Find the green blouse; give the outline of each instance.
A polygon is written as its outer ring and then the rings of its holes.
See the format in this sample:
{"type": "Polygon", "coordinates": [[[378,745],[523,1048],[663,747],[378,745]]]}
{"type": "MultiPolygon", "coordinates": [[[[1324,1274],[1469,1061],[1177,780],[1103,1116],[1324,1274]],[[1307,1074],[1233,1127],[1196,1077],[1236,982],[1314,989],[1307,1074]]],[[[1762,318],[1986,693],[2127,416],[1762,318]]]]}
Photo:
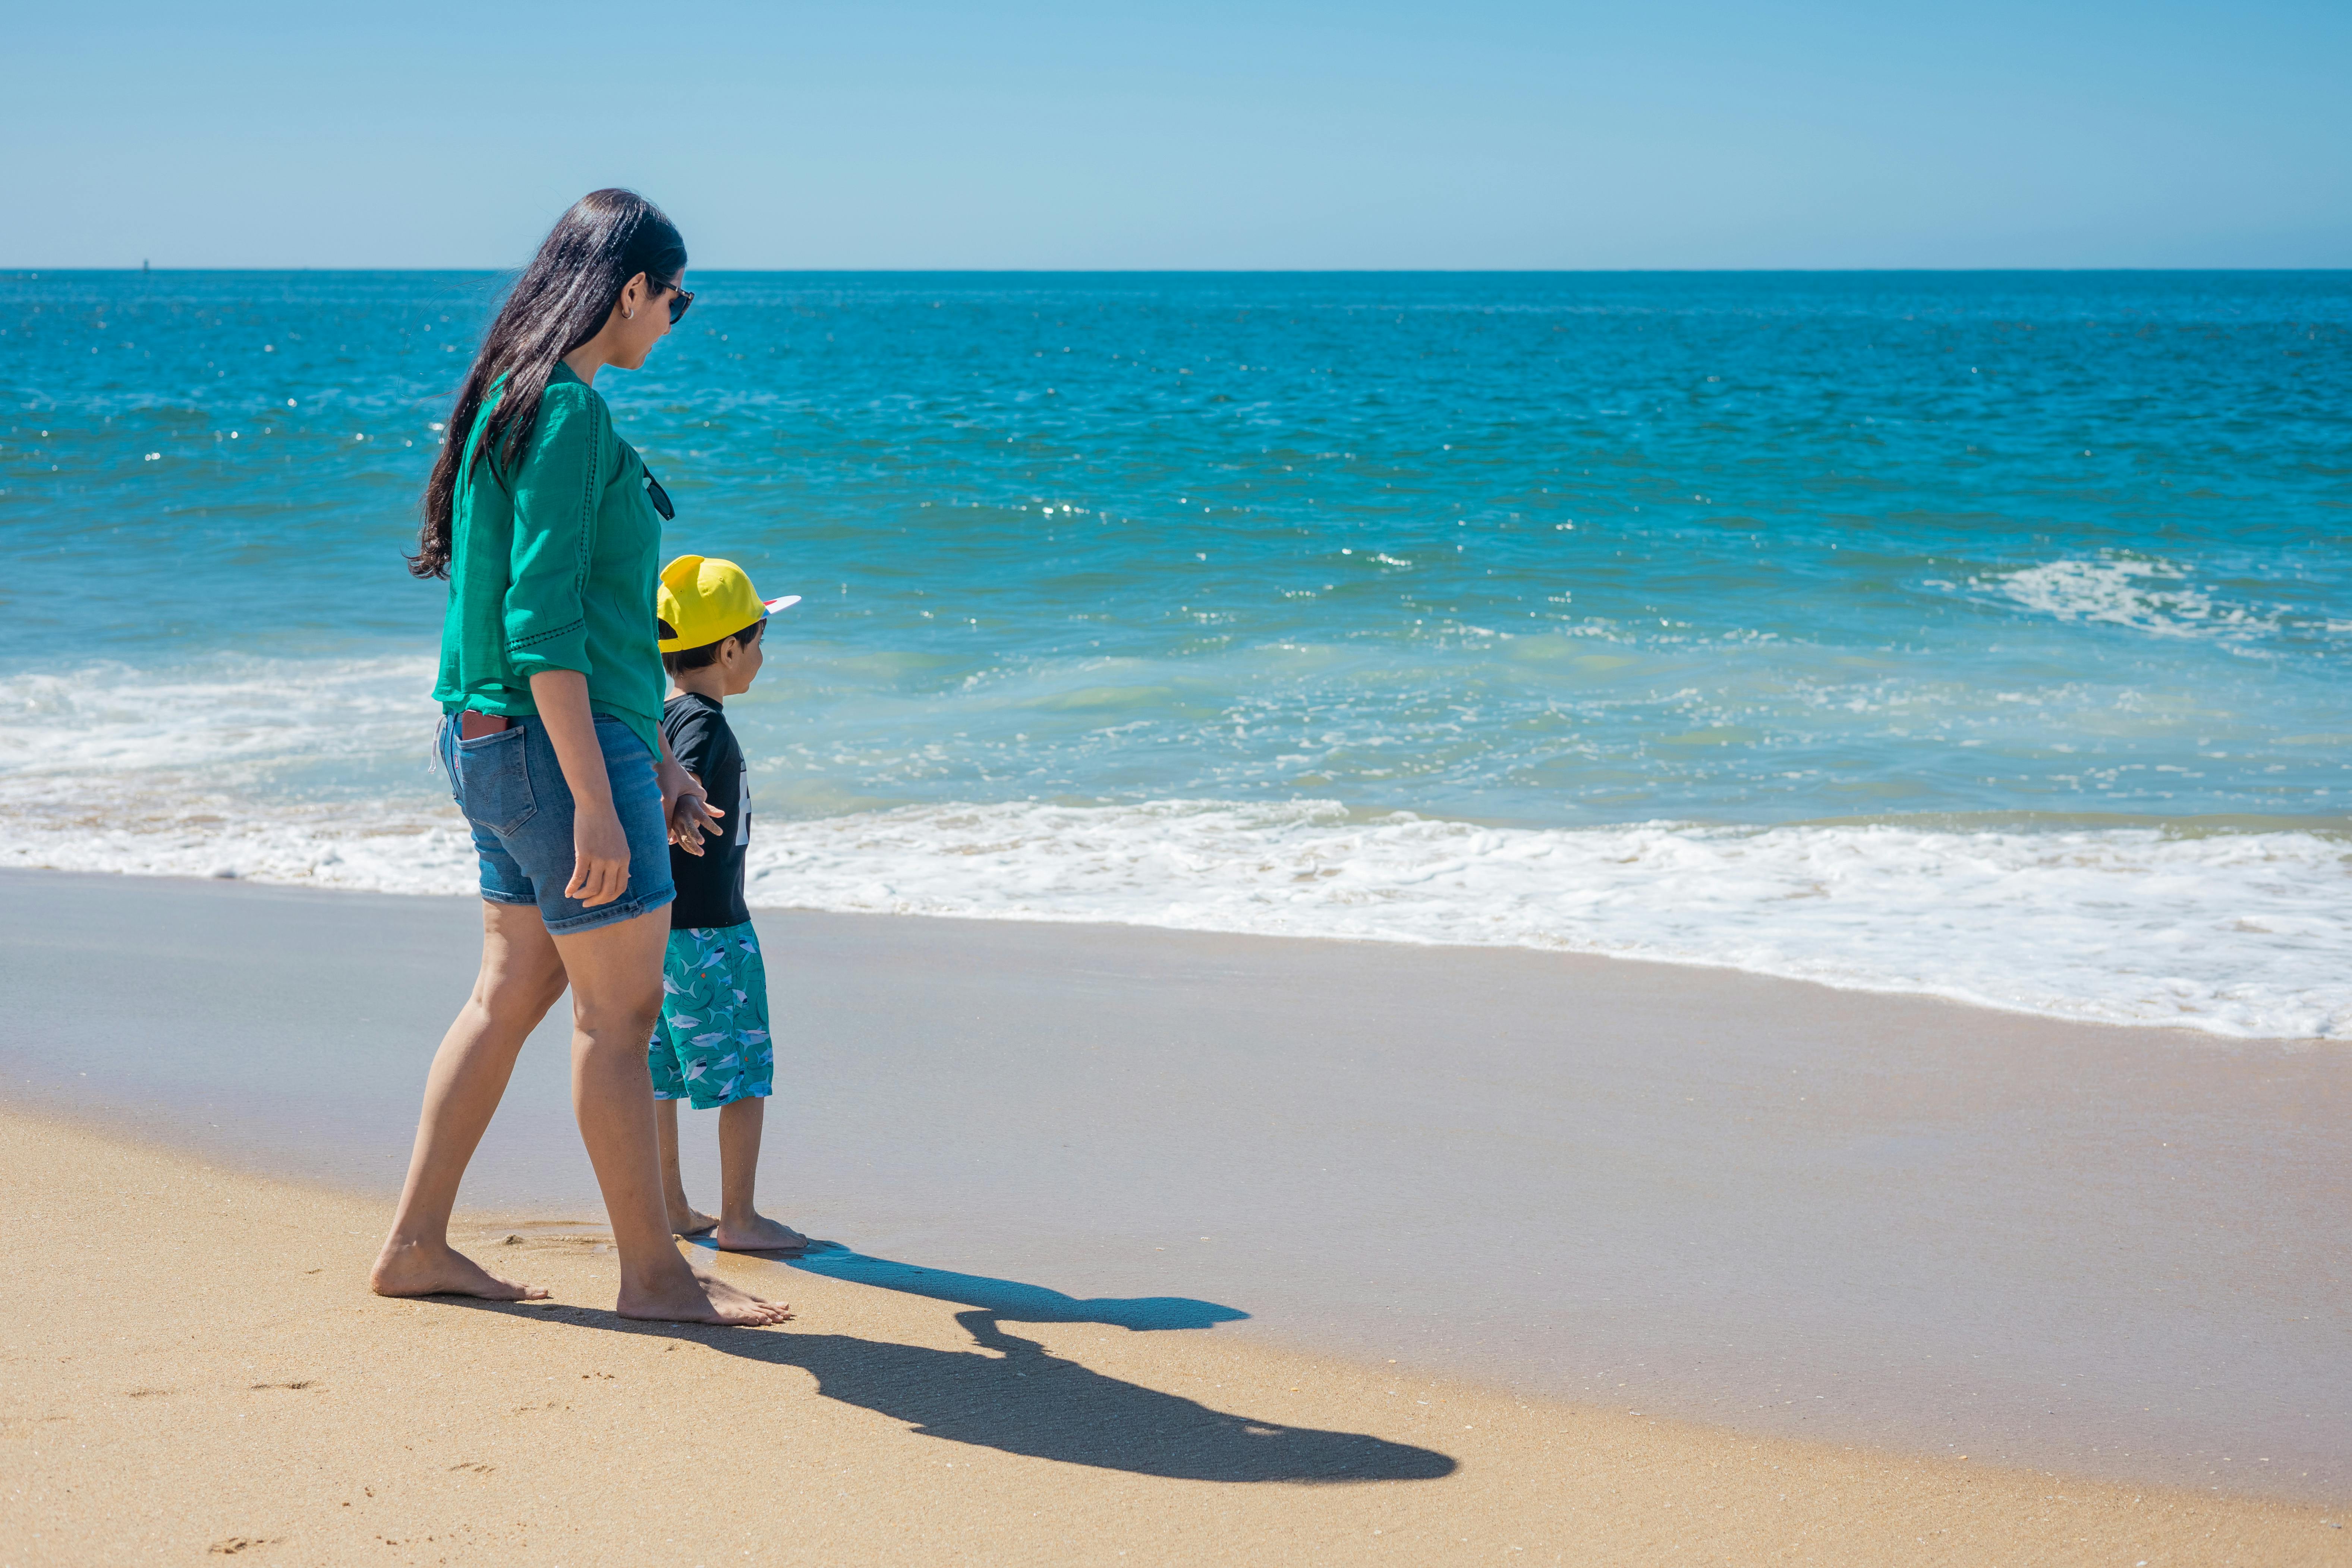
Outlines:
{"type": "Polygon", "coordinates": [[[536,714],[529,682],[539,670],[571,669],[586,676],[591,709],[624,721],[657,754],[665,676],[658,653],[656,605],[662,522],[645,490],[645,468],[635,450],[618,437],[604,398],[560,363],[546,386],[530,447],[510,473],[497,453],[478,454],[496,398],[485,398],[466,445],[455,497],[450,584],[435,697],[446,713],[465,709],[512,717],[536,714]]]}

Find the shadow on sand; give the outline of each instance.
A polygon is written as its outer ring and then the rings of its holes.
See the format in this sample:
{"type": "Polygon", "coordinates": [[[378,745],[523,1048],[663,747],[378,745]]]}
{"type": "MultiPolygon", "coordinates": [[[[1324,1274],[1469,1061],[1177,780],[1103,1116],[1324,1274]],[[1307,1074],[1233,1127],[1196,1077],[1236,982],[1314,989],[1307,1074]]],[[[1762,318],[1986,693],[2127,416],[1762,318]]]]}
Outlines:
{"type": "Polygon", "coordinates": [[[1171,1297],[1079,1299],[1040,1286],[916,1266],[864,1255],[835,1243],[818,1241],[801,1256],[778,1259],[792,1268],[834,1279],[977,1308],[1001,1321],[1034,1323],[1094,1323],[1135,1331],[1196,1330],[1250,1317],[1241,1310],[1193,1299],[1171,1297]]]}
{"type": "MultiPolygon", "coordinates": [[[[556,1321],[627,1335],[685,1339],[726,1354],[814,1375],[820,1394],[905,1422],[918,1434],[1011,1453],[1147,1476],[1230,1482],[1334,1483],[1438,1479],[1458,1468],[1449,1455],[1365,1435],[1287,1426],[1219,1411],[1199,1402],[1107,1376],[1003,1330],[999,1321],[1098,1323],[1137,1330],[1197,1328],[1248,1316],[1234,1309],[1181,1298],[1081,1300],[1041,1287],[900,1265],[819,1243],[825,1249],[793,1262],[806,1270],[971,1306],[955,1319],[974,1338],[976,1351],[940,1350],[793,1330],[728,1330],[632,1321],[607,1311],[557,1308],[556,1321]]],[[[458,1304],[547,1321],[548,1309],[459,1300],[458,1304]]]]}

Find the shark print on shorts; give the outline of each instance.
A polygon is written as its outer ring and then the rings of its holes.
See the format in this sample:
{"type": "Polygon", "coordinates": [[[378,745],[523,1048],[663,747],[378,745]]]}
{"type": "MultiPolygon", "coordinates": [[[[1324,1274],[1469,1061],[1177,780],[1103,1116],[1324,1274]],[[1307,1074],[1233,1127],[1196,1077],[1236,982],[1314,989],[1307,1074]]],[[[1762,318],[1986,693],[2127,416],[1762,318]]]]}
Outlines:
{"type": "Polygon", "coordinates": [[[709,1109],[742,1099],[768,1097],[772,1092],[772,1058],[763,963],[753,925],[747,922],[731,926],[675,930],[667,939],[663,981],[663,1012],[649,1046],[649,1067],[656,1099],[688,1100],[695,1110],[709,1109]]]}

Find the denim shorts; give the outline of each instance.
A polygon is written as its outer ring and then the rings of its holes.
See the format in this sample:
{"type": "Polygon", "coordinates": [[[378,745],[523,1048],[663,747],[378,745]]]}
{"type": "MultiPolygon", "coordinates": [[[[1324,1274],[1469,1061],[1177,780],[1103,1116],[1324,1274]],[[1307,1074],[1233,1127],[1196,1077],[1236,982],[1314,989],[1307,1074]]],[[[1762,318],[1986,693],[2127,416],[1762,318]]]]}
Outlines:
{"type": "Polygon", "coordinates": [[[631,919],[674,900],[667,829],[652,751],[622,720],[600,713],[593,718],[614,805],[631,854],[627,886],[619,900],[591,908],[563,895],[575,867],[573,798],[541,718],[518,717],[501,732],[462,740],[455,714],[442,720],[437,746],[457,803],[468,822],[479,859],[480,894],[488,902],[537,906],[550,932],[565,935],[631,919]]]}

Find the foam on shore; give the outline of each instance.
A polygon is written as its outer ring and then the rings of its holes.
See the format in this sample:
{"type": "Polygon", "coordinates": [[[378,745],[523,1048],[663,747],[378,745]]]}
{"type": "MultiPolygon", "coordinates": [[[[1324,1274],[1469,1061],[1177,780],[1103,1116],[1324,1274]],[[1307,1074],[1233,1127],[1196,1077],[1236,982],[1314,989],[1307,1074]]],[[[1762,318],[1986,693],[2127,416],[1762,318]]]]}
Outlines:
{"type": "MultiPolygon", "coordinates": [[[[2283,831],[2183,836],[2152,828],[1960,831],[1892,825],[1740,828],[1662,822],[1578,829],[1506,829],[1400,813],[1367,817],[1329,802],[1159,801],[1129,805],[942,805],[797,820],[760,817],[751,862],[750,898],[756,907],[1138,924],[1237,933],[1526,947],[1714,965],[1857,989],[1925,994],[2071,1020],[2194,1027],[2224,1036],[2352,1038],[2352,986],[2336,960],[2352,942],[2344,844],[2319,832],[2283,831]]],[[[190,795],[152,777],[137,792],[83,787],[34,809],[0,810],[0,866],[236,879],[404,893],[462,894],[475,887],[474,856],[461,821],[446,804],[283,803],[261,812],[216,789],[190,795]]]]}
{"type": "MultiPolygon", "coordinates": [[[[1164,798],[1125,803],[937,802],[862,810],[857,800],[780,799],[803,773],[758,771],[750,891],[754,906],[1017,920],[1103,921],[1238,933],[1526,947],[1713,965],[1856,989],[1917,993],[2084,1022],[2189,1026],[2229,1037],[2352,1037],[2352,903],[2343,898],[2349,847],[2340,835],[2258,820],[2235,830],[2073,822],[1935,825],[1932,819],[1744,826],[1666,820],[1581,826],[1497,827],[1412,812],[1368,811],[1329,799],[1164,798]]],[[[311,663],[240,658],[137,677],[112,668],[8,678],[0,691],[16,721],[0,730],[0,867],[252,879],[399,893],[464,894],[477,885],[470,839],[430,761],[429,659],[398,656],[311,663]]]]}

